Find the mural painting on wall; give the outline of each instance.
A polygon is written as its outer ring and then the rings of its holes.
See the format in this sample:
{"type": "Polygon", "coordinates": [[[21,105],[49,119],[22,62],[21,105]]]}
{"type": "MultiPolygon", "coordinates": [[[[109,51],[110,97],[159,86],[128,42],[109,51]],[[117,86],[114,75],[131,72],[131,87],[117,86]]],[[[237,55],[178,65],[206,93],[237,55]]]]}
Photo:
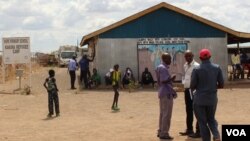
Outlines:
{"type": "MultiPolygon", "coordinates": [[[[158,37],[155,43],[150,37],[151,41],[147,43],[149,44],[142,44],[142,42],[138,42],[138,47],[139,67],[139,74],[143,74],[142,73],[146,67],[147,67],[152,74],[154,78],[154,80],[156,80],[155,71],[156,67],[161,63],[161,57],[162,53],[166,52],[170,54],[172,58],[172,62],[170,66],[170,73],[172,74],[176,74],[176,81],[181,81],[183,73],[183,66],[185,62],[184,55],[184,53],[187,49],[187,41],[181,40],[174,40],[171,38],[166,38],[168,39],[167,41],[165,37],[164,40],[159,40],[159,38],[158,37]],[[163,44],[167,42],[169,44],[163,44]],[[157,43],[159,44],[154,44],[157,43]]],[[[140,81],[141,80],[141,76],[139,76],[140,81]]]]}

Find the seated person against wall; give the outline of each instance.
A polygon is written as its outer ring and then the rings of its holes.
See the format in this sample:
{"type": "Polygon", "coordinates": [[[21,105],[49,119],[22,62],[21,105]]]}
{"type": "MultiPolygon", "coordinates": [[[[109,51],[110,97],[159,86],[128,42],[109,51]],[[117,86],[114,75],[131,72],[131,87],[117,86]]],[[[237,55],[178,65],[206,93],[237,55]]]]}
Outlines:
{"type": "MultiPolygon", "coordinates": [[[[240,60],[242,67],[243,71],[247,69],[248,71],[247,78],[250,79],[250,69],[249,58],[245,51],[243,50],[242,49],[242,54],[240,56],[240,60]]],[[[244,76],[244,73],[243,74],[244,76]]]]}
{"type": "Polygon", "coordinates": [[[111,74],[113,71],[112,67],[109,71],[109,72],[106,73],[104,79],[105,77],[105,82],[106,86],[113,84],[112,83],[111,74]]]}
{"type": "Polygon", "coordinates": [[[240,75],[242,71],[242,68],[240,62],[240,54],[239,56],[238,51],[234,51],[236,52],[232,55],[231,56],[232,65],[233,69],[234,75],[235,78],[239,78],[240,75]]]}
{"type": "Polygon", "coordinates": [[[141,85],[143,88],[143,85],[153,84],[152,85],[154,88],[154,81],[151,73],[149,72],[147,66],[142,74],[141,78],[142,80],[141,81],[141,85]]]}
{"type": "Polygon", "coordinates": [[[124,89],[125,85],[127,85],[131,83],[131,82],[135,83],[135,81],[132,70],[128,67],[127,67],[125,72],[124,73],[122,80],[122,84],[124,89]]]}
{"type": "Polygon", "coordinates": [[[89,83],[89,88],[91,88],[91,86],[98,87],[101,83],[101,76],[97,73],[97,69],[95,67],[93,70],[93,74],[90,78],[89,83]]]}

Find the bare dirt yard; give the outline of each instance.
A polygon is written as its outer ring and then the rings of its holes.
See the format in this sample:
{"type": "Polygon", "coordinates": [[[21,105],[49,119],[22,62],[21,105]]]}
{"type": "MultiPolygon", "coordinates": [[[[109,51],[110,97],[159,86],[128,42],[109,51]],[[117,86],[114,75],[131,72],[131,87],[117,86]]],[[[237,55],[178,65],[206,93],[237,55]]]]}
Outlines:
{"type": "MultiPolygon", "coordinates": [[[[141,89],[130,93],[126,90],[121,90],[119,101],[120,112],[115,113],[111,111],[111,106],[113,98],[113,92],[111,89],[89,90],[69,90],[70,86],[69,75],[66,68],[55,68],[57,82],[59,89],[59,93],[61,117],[46,118],[48,111],[47,93],[43,87],[43,83],[47,75],[48,68],[42,68],[31,74],[31,87],[32,95],[13,94],[12,91],[18,87],[18,80],[10,81],[5,84],[0,84],[0,141],[160,141],[156,136],[156,131],[158,127],[158,123],[159,107],[156,89],[141,89]]],[[[219,90],[218,95],[219,101],[216,116],[221,131],[221,125],[226,124],[250,124],[250,92],[249,83],[244,84],[233,84],[224,89],[219,90]]],[[[170,133],[176,141],[200,141],[200,139],[193,139],[183,136],[179,136],[179,132],[185,130],[185,109],[183,92],[179,92],[178,97],[174,102],[174,106],[170,133]]],[[[29,78],[22,80],[22,84],[29,84],[29,78]]]]}

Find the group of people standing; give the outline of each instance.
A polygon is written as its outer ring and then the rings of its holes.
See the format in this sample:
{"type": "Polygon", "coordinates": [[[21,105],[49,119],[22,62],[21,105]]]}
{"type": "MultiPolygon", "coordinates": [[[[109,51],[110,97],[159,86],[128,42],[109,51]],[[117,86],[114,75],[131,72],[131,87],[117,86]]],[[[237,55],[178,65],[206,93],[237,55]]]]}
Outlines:
{"type": "Polygon", "coordinates": [[[71,89],[76,89],[75,84],[76,76],[76,72],[80,67],[80,85],[84,85],[84,87],[85,89],[90,88],[93,86],[97,86],[100,85],[101,81],[101,78],[99,74],[98,73],[96,68],[93,68],[93,74],[91,75],[89,68],[89,62],[92,62],[94,58],[90,59],[86,56],[88,55],[83,55],[80,61],[78,62],[77,63],[76,56],[73,56],[72,59],[70,59],[68,66],[68,70],[70,75],[71,83],[71,89]]]}
{"type": "MultiPolygon", "coordinates": [[[[184,93],[186,112],[186,129],[184,132],[180,132],[180,135],[196,138],[202,137],[202,141],[211,141],[211,136],[210,132],[212,133],[214,141],[220,141],[220,135],[218,129],[218,125],[215,116],[218,101],[217,94],[217,88],[224,88],[224,81],[221,69],[220,69],[219,65],[215,64],[210,61],[211,53],[208,49],[202,49],[199,54],[201,64],[199,64],[193,59],[194,57],[193,53],[188,49],[185,53],[185,58],[186,62],[184,65],[185,74],[184,72],[183,83],[185,89],[184,93]],[[194,133],[193,124],[193,112],[197,119],[196,130],[194,133]]],[[[169,133],[171,121],[174,99],[177,98],[177,94],[173,87],[173,82],[177,76],[169,74],[169,66],[171,63],[171,55],[168,53],[163,53],[161,58],[162,62],[156,69],[156,73],[158,88],[158,95],[160,108],[159,125],[157,136],[161,139],[165,139],[172,140],[173,138],[169,133]]],[[[54,70],[49,70],[49,77],[45,79],[44,86],[48,92],[48,102],[49,112],[48,117],[53,116],[53,105],[55,104],[56,117],[60,115],[59,105],[58,90],[56,83],[54,70]]],[[[116,111],[120,110],[118,106],[119,93],[119,89],[122,79],[118,64],[116,64],[110,73],[111,83],[113,88],[114,94],[113,102],[110,109],[116,111]]],[[[90,76],[89,66],[89,62],[94,60],[87,59],[87,56],[83,56],[79,63],[81,71],[80,80],[84,82],[86,87],[88,87],[87,82],[87,76],[90,76]]],[[[71,89],[76,89],[74,83],[76,76],[75,72],[78,68],[75,56],[70,60],[68,68],[71,79],[71,89]]],[[[132,71],[126,69],[127,73],[132,73],[132,71]]],[[[144,72],[148,72],[147,68],[144,72]]]]}
{"type": "MultiPolygon", "coordinates": [[[[218,99],[217,98],[217,88],[223,88],[224,84],[224,81],[221,69],[220,69],[219,65],[215,64],[210,61],[211,56],[211,52],[207,49],[202,49],[199,54],[199,57],[201,61],[201,64],[199,64],[192,58],[194,57],[193,53],[189,50],[186,51],[185,54],[186,63],[184,65],[185,74],[184,75],[183,82],[185,90],[184,95],[185,99],[186,113],[186,124],[187,128],[184,132],[180,132],[180,135],[187,136],[185,135],[195,138],[201,137],[203,141],[211,141],[211,137],[210,130],[212,134],[214,141],[220,141],[220,135],[218,129],[218,125],[215,116],[218,99]],[[193,127],[193,111],[197,119],[196,132],[194,132],[193,127]]],[[[159,87],[158,92],[159,102],[160,108],[159,127],[157,136],[161,139],[165,139],[172,140],[173,138],[169,133],[171,121],[173,105],[173,99],[177,97],[177,95],[174,89],[172,83],[175,79],[175,75],[171,76],[169,72],[169,66],[171,63],[171,55],[167,53],[162,53],[162,63],[156,68],[157,82],[159,87]]]]}
{"type": "MultiPolygon", "coordinates": [[[[73,56],[72,59],[69,60],[68,69],[70,75],[71,85],[71,89],[76,89],[75,84],[76,76],[76,72],[80,67],[80,85],[84,85],[84,89],[91,88],[92,85],[97,86],[101,84],[101,77],[98,73],[96,68],[93,68],[93,74],[91,75],[89,68],[89,63],[93,61],[93,58],[91,59],[88,58],[87,55],[83,55],[83,56],[79,62],[76,61],[76,56],[73,56]]],[[[132,82],[133,84],[135,83],[135,79],[132,71],[131,68],[127,67],[121,79],[121,81],[123,88],[127,85],[130,85],[132,82]]],[[[152,75],[148,70],[148,68],[145,68],[144,72],[142,74],[141,84],[142,86],[145,85],[152,84],[153,88],[155,83],[152,75]]],[[[111,78],[111,74],[114,70],[114,68],[111,68],[109,72],[104,76],[106,85],[111,85],[112,81],[111,78]]]]}

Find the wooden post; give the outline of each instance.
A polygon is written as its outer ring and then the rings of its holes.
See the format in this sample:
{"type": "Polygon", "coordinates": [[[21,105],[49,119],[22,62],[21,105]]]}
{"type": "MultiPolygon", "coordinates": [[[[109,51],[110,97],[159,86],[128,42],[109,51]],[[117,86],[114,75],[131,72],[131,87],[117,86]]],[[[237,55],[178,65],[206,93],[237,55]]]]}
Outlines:
{"type": "Polygon", "coordinates": [[[237,49],[238,53],[237,51],[238,54],[240,49],[239,46],[239,42],[237,42],[237,49]]]}

